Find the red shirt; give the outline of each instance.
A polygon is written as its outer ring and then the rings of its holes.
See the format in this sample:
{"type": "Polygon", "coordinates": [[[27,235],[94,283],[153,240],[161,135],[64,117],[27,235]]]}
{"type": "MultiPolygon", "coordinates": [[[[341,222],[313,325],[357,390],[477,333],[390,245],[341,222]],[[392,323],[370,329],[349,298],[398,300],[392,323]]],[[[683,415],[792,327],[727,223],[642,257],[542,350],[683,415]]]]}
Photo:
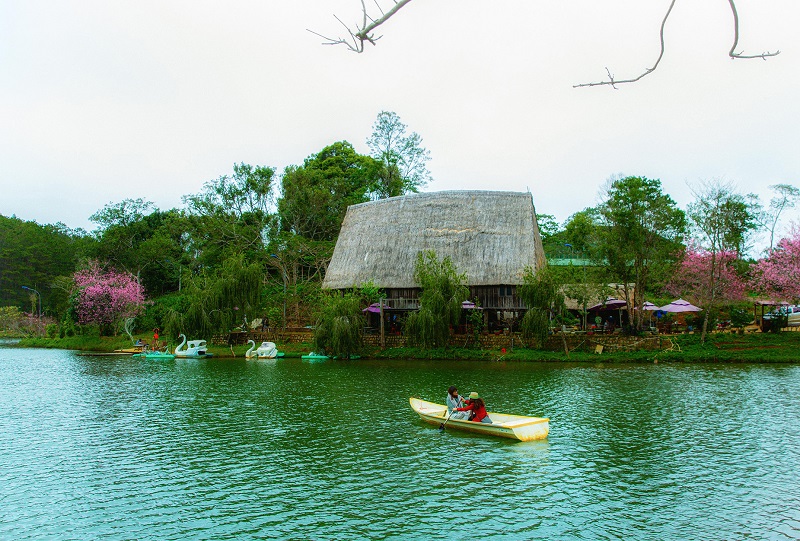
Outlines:
{"type": "Polygon", "coordinates": [[[478,405],[478,403],[470,401],[468,405],[462,408],[454,408],[455,411],[473,411],[473,416],[471,421],[476,422],[481,422],[484,418],[488,416],[487,412],[483,404],[478,405]]]}

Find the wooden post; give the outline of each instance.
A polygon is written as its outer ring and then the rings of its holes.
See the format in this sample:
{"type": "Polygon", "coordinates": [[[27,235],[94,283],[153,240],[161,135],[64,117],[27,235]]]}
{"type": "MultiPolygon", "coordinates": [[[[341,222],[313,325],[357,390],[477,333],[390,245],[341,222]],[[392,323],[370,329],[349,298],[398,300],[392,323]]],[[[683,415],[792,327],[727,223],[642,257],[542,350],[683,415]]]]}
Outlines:
{"type": "Polygon", "coordinates": [[[384,316],[383,303],[384,299],[382,297],[380,300],[380,339],[381,349],[385,348],[385,335],[384,316]]]}

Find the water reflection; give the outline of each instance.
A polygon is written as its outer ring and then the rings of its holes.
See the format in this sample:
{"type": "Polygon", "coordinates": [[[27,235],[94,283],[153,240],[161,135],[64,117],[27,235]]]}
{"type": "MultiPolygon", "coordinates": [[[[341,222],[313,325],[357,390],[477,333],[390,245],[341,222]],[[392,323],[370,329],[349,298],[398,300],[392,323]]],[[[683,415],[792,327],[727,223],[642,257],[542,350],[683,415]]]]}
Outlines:
{"type": "Polygon", "coordinates": [[[800,368],[792,366],[742,365],[582,365],[377,361],[305,363],[287,358],[268,362],[218,359],[151,361],[123,357],[83,357],[67,352],[2,348],[0,356],[0,494],[5,509],[0,538],[210,539],[268,537],[272,539],[447,538],[468,534],[475,538],[518,539],[539,536],[561,539],[792,539],[800,536],[800,403],[800,368]],[[419,421],[407,405],[409,395],[441,402],[450,383],[485,395],[490,410],[551,417],[549,440],[521,443],[437,428],[419,421]]]}

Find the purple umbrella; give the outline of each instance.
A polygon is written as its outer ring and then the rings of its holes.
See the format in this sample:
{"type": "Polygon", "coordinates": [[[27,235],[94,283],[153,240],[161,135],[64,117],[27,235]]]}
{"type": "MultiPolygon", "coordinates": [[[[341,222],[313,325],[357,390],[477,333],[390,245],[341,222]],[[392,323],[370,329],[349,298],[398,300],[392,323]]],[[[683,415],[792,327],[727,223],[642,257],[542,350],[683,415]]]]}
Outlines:
{"type": "Polygon", "coordinates": [[[702,310],[702,309],[682,299],[678,299],[660,308],[660,310],[667,312],[677,313],[684,312],[698,312],[702,310]]]}
{"type": "Polygon", "coordinates": [[[609,297],[604,303],[598,304],[588,308],[589,311],[595,310],[606,309],[621,309],[627,306],[627,301],[621,300],[611,297],[609,297]]]}
{"type": "Polygon", "coordinates": [[[656,311],[661,309],[660,307],[648,301],[645,301],[643,305],[643,309],[646,310],[652,311],[656,311]]]}
{"type": "Polygon", "coordinates": [[[467,300],[462,302],[462,309],[475,309],[482,310],[482,308],[478,306],[473,302],[467,300]]]}
{"type": "MultiPolygon", "coordinates": [[[[374,303],[361,311],[363,312],[380,313],[381,309],[379,303],[374,303]]],[[[391,308],[388,305],[384,304],[382,308],[387,309],[391,308]]]]}

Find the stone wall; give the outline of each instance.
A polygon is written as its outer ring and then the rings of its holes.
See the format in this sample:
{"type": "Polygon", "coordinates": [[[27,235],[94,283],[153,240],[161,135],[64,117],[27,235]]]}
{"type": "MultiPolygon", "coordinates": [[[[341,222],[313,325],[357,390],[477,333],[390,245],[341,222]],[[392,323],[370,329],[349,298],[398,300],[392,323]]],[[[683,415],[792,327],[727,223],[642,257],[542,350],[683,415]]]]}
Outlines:
{"type": "Polygon", "coordinates": [[[266,341],[273,342],[277,344],[296,343],[308,343],[313,341],[313,332],[310,330],[284,330],[277,329],[273,330],[244,332],[235,332],[224,335],[216,335],[212,338],[211,342],[216,345],[242,345],[247,344],[248,340],[253,340],[257,345],[266,341]]]}

